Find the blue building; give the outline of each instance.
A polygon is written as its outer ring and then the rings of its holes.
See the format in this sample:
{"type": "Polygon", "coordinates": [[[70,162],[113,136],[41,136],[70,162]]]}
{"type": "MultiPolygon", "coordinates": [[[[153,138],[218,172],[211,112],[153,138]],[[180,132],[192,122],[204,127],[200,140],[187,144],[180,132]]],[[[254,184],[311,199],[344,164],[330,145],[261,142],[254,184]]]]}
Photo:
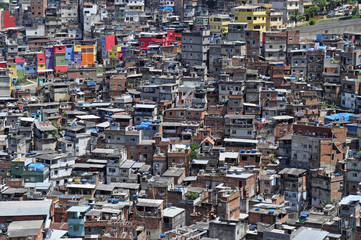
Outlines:
{"type": "Polygon", "coordinates": [[[67,46],[66,47],[66,62],[68,66],[71,62],[74,62],[74,55],[73,46],[71,45],[67,46]]]}
{"type": "Polygon", "coordinates": [[[74,206],[68,209],[67,212],[71,214],[69,218],[68,219],[68,235],[71,237],[84,237],[85,235],[85,224],[84,226],[85,219],[85,215],[89,210],[90,212],[90,206],[82,205],[84,206],[74,206]]]}

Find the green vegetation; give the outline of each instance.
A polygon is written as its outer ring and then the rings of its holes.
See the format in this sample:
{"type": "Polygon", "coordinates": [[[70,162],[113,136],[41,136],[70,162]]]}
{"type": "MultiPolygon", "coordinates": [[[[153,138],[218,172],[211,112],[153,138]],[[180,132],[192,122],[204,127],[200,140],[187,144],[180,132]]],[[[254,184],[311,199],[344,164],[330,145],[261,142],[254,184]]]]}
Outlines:
{"type": "Polygon", "coordinates": [[[320,206],[322,208],[323,208],[327,205],[332,204],[330,205],[337,206],[338,205],[338,201],[333,199],[333,200],[323,202],[320,206]]]}
{"type": "Polygon", "coordinates": [[[97,73],[103,73],[104,69],[102,67],[98,67],[97,69],[97,73]]]}
{"type": "Polygon", "coordinates": [[[198,150],[200,146],[196,143],[191,143],[190,145],[191,151],[188,157],[189,161],[192,161],[193,159],[197,159],[198,155],[197,149],[198,150]]]}
{"type": "Polygon", "coordinates": [[[292,11],[290,15],[290,19],[291,21],[296,23],[297,26],[297,23],[302,21],[305,20],[305,16],[302,14],[297,10],[293,11],[292,11]]]}
{"type": "Polygon", "coordinates": [[[356,19],[360,18],[359,7],[355,7],[354,9],[353,7],[352,14],[352,19],[356,19]]]}
{"type": "Polygon", "coordinates": [[[57,136],[58,132],[58,131],[59,130],[55,129],[50,133],[54,136],[57,136]]]}
{"type": "MultiPolygon", "coordinates": [[[[326,23],[335,22],[346,20],[354,19],[353,18],[353,16],[346,16],[348,17],[336,18],[320,19],[318,19],[314,18],[315,22],[313,25],[324,24],[326,23]]],[[[313,24],[310,24],[310,21],[304,23],[298,26],[302,27],[307,26],[309,26],[313,24]]]]}
{"type": "Polygon", "coordinates": [[[316,21],[315,19],[311,18],[309,21],[309,25],[315,25],[316,21]]]}
{"type": "Polygon", "coordinates": [[[269,157],[271,163],[274,164],[276,163],[276,159],[274,155],[275,154],[270,154],[269,157]]]}
{"type": "Polygon", "coordinates": [[[320,8],[319,7],[314,5],[315,6],[311,6],[310,8],[305,9],[305,12],[306,18],[312,18],[317,15],[317,14],[320,10],[320,8]]]}
{"type": "Polygon", "coordinates": [[[192,200],[193,201],[199,197],[199,194],[191,191],[189,192],[188,193],[187,199],[189,200],[192,200]]]}
{"type": "Polygon", "coordinates": [[[324,11],[327,4],[328,4],[326,0],[314,0],[312,1],[314,5],[315,6],[316,6],[322,11],[324,11]]]}

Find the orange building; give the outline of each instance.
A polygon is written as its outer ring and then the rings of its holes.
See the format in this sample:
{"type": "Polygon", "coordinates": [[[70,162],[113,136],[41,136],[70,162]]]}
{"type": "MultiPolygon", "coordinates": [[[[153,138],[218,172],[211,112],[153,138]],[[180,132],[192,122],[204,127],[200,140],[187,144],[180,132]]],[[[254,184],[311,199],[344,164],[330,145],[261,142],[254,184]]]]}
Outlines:
{"type": "Polygon", "coordinates": [[[81,46],[82,60],[82,66],[88,66],[94,64],[95,64],[96,60],[96,44],[91,44],[93,45],[83,45],[81,46]]]}

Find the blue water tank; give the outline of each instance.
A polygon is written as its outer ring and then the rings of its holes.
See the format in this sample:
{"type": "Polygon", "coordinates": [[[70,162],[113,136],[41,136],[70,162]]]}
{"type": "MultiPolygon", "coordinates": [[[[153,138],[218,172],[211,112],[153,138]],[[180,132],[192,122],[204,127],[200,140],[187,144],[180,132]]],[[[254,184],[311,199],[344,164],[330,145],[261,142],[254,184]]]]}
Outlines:
{"type": "Polygon", "coordinates": [[[137,193],[136,195],[135,193],[133,196],[134,199],[137,199],[138,197],[137,193]]]}
{"type": "Polygon", "coordinates": [[[119,203],[119,199],[113,199],[112,203],[114,204],[118,204],[119,203]]]}
{"type": "Polygon", "coordinates": [[[110,198],[106,200],[108,201],[106,202],[110,203],[114,200],[110,198]]]}

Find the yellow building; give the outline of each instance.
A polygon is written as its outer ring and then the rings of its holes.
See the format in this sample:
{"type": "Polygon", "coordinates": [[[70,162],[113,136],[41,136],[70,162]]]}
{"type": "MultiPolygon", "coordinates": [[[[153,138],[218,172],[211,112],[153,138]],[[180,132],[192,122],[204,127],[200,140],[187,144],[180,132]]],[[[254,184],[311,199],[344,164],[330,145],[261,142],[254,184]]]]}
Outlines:
{"type": "Polygon", "coordinates": [[[40,71],[44,71],[46,68],[46,64],[45,63],[41,63],[37,65],[37,70],[40,71]]]}
{"type": "Polygon", "coordinates": [[[248,24],[248,29],[257,31],[262,32],[266,31],[267,21],[267,14],[266,10],[267,9],[262,6],[258,5],[242,5],[244,6],[240,6],[233,8],[235,22],[247,22],[248,24]]]}
{"type": "Polygon", "coordinates": [[[18,78],[17,71],[16,63],[7,63],[7,67],[9,70],[9,75],[10,79],[18,78]]]}
{"type": "Polygon", "coordinates": [[[231,21],[231,19],[229,16],[225,15],[216,15],[214,16],[210,16],[209,19],[209,24],[211,33],[224,33],[222,34],[228,33],[228,25],[231,21]]]}
{"type": "Polygon", "coordinates": [[[121,57],[122,53],[122,46],[118,45],[114,45],[113,47],[112,45],[112,50],[110,51],[108,51],[108,58],[117,59],[119,59],[121,57]]]}
{"type": "Polygon", "coordinates": [[[283,22],[283,12],[268,12],[267,22],[266,29],[267,27],[267,31],[272,30],[278,30],[284,27],[283,22]]]}
{"type": "Polygon", "coordinates": [[[81,52],[82,45],[81,47],[81,45],[74,45],[74,52],[81,52]]]}

